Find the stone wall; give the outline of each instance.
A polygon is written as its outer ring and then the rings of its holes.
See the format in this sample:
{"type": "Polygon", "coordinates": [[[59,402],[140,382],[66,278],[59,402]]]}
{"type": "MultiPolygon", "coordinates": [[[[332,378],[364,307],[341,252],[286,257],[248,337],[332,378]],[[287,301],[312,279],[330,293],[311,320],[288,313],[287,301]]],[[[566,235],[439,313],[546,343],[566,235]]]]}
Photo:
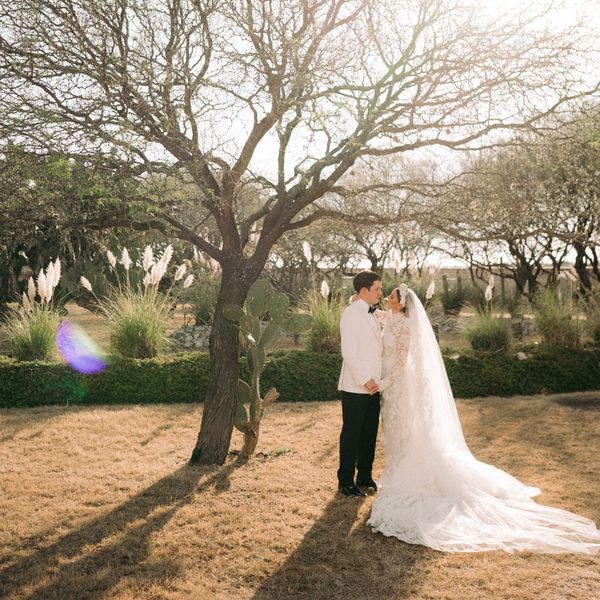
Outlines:
{"type": "Polygon", "coordinates": [[[190,325],[186,325],[173,332],[169,337],[173,344],[181,348],[188,350],[204,350],[208,349],[211,330],[211,325],[202,325],[196,326],[190,325]]]}

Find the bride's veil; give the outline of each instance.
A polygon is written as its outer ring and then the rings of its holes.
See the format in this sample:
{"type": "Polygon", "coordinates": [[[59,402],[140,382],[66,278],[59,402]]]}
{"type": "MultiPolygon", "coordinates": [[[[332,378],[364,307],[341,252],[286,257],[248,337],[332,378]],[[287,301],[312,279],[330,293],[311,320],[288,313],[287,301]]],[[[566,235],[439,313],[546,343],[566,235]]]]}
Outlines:
{"type": "Polygon", "coordinates": [[[446,449],[451,448],[468,452],[445,367],[438,343],[423,304],[413,290],[408,289],[406,303],[410,335],[410,342],[407,360],[406,376],[409,380],[405,382],[407,390],[414,396],[412,400],[421,407],[416,412],[422,416],[425,430],[421,432],[429,441],[446,449]]]}
{"type": "Polygon", "coordinates": [[[384,409],[388,422],[384,429],[384,441],[386,452],[386,476],[382,478],[382,484],[425,495],[438,494],[459,499],[473,483],[490,493],[501,495],[509,494],[524,497],[530,497],[539,493],[539,489],[527,486],[503,471],[477,460],[470,451],[464,437],[455,402],[438,343],[424,307],[415,292],[407,288],[405,301],[407,310],[409,333],[409,347],[400,387],[396,393],[402,396],[396,399],[390,398],[390,404],[384,409]]]}

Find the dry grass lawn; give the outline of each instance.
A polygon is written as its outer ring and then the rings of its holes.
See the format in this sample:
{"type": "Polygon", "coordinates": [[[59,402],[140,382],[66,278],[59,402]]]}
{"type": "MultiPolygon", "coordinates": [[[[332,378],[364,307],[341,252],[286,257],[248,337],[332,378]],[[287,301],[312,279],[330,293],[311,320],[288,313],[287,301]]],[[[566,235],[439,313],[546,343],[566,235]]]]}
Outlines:
{"type": "MultiPolygon", "coordinates": [[[[600,556],[487,553],[448,555],[371,533],[365,524],[373,499],[346,499],[336,494],[337,443],[341,408],[335,402],[275,406],[265,418],[259,456],[243,466],[232,455],[223,467],[203,468],[185,466],[200,422],[201,408],[189,405],[5,409],[0,412],[0,596],[8,598],[48,599],[289,599],[394,599],[469,600],[492,599],[592,600],[600,598],[600,556]]],[[[491,398],[458,402],[468,444],[476,455],[545,490],[538,501],[576,511],[600,522],[600,479],[598,475],[600,440],[600,392],[577,395],[503,399],[491,398]]],[[[382,455],[379,447],[376,474],[381,468],[382,455]]],[[[233,448],[240,448],[240,439],[236,433],[233,448]]]]}

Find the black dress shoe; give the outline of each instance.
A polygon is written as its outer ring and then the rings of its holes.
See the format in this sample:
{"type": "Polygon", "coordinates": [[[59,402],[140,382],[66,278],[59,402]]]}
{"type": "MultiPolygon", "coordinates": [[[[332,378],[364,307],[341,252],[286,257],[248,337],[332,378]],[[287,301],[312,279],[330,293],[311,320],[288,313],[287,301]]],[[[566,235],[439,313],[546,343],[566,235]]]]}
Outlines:
{"type": "Polygon", "coordinates": [[[353,485],[339,487],[339,492],[348,497],[353,497],[351,496],[360,497],[366,497],[366,494],[357,487],[353,485]]]}
{"type": "Polygon", "coordinates": [[[357,480],[356,485],[359,487],[368,488],[366,489],[371,489],[376,492],[377,492],[377,484],[373,479],[369,479],[367,480],[357,480]]]}

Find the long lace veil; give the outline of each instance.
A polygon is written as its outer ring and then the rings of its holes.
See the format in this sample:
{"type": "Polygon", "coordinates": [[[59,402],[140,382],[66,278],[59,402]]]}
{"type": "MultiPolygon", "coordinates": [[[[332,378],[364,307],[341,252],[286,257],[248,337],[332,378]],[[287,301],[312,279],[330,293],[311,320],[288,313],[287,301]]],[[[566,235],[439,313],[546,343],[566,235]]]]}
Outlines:
{"type": "Polygon", "coordinates": [[[413,397],[412,399],[417,405],[415,415],[421,415],[423,420],[421,434],[427,438],[428,442],[446,449],[469,451],[465,441],[444,363],[437,340],[423,304],[413,290],[408,289],[406,299],[407,313],[409,317],[410,343],[407,359],[406,388],[413,397]]]}
{"type": "Polygon", "coordinates": [[[401,384],[401,398],[396,401],[392,400],[385,412],[388,424],[384,428],[384,442],[386,449],[386,472],[381,481],[390,487],[425,496],[440,494],[447,497],[461,498],[473,484],[493,494],[508,495],[529,498],[540,493],[540,489],[525,485],[507,473],[477,460],[470,451],[464,437],[455,402],[439,346],[425,309],[415,292],[409,289],[406,298],[410,342],[401,384]]]}

